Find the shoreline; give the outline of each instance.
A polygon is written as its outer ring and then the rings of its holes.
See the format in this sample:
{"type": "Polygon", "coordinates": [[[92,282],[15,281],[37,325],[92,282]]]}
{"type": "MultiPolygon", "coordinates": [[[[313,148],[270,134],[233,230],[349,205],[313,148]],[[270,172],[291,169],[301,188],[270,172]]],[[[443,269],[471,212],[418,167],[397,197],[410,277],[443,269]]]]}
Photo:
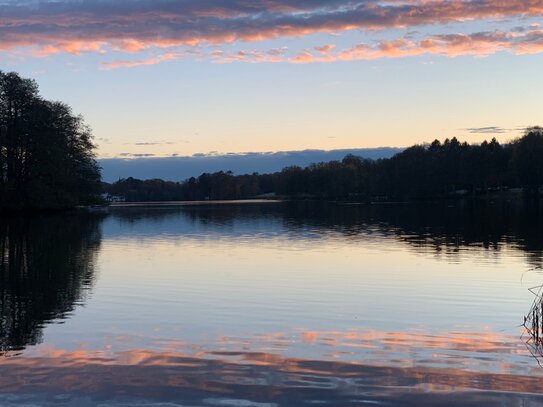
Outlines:
{"type": "Polygon", "coordinates": [[[439,197],[424,199],[385,199],[381,197],[373,197],[365,200],[347,199],[321,199],[314,197],[293,197],[283,196],[272,199],[263,199],[257,198],[251,199],[217,200],[173,201],[147,201],[106,203],[102,205],[82,205],[66,208],[34,208],[0,209],[0,218],[14,216],[32,216],[77,213],[83,212],[90,213],[106,212],[110,210],[129,208],[158,207],[180,207],[203,206],[247,205],[268,204],[277,204],[289,202],[315,202],[344,205],[383,205],[406,204],[439,203],[476,202],[530,202],[539,201],[543,198],[543,194],[528,196],[522,192],[514,193],[506,193],[461,196],[439,197]]]}

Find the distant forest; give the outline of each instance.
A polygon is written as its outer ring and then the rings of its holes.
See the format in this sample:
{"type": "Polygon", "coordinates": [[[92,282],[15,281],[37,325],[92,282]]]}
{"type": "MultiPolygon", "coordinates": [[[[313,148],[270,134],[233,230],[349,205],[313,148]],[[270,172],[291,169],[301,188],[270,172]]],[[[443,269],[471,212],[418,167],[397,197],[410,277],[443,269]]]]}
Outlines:
{"type": "Polygon", "coordinates": [[[97,202],[97,197],[100,190],[100,170],[94,158],[95,147],[93,143],[90,129],[86,126],[81,117],[73,114],[70,107],[63,103],[45,100],[39,95],[38,86],[34,80],[21,78],[17,73],[5,73],[0,70],[0,210],[45,209],[59,209],[97,202]]]}
{"type": "Polygon", "coordinates": [[[522,191],[526,195],[539,196],[543,180],[543,128],[533,127],[526,130],[524,136],[506,144],[500,144],[494,139],[477,145],[461,142],[454,138],[411,147],[387,159],[370,160],[350,155],[341,160],[314,164],[304,168],[293,166],[271,174],[257,174],[235,175],[230,172],[205,173],[182,182],[173,182],[156,179],[144,181],[132,178],[123,179],[111,184],[102,184],[103,193],[128,201],[225,200],[273,196],[295,198],[347,200],[405,200],[445,198],[494,194],[513,190],[522,191]]]}

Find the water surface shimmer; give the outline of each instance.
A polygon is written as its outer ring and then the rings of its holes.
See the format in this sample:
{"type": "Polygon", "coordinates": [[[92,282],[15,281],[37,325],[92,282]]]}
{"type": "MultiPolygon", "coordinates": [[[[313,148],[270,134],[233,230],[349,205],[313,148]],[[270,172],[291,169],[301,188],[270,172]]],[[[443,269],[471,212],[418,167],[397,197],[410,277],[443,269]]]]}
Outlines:
{"type": "Polygon", "coordinates": [[[543,404],[543,370],[527,345],[522,324],[535,298],[528,288],[542,284],[543,214],[538,204],[492,203],[356,205],[252,202],[215,205],[112,208],[106,213],[4,219],[0,226],[0,406],[351,406],[374,405],[420,406],[534,406],[543,404]]]}

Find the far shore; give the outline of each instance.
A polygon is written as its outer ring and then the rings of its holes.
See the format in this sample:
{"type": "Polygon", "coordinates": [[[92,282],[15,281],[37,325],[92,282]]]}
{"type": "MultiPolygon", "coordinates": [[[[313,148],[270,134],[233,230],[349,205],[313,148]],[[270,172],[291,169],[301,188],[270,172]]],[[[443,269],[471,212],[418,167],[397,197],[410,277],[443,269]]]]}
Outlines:
{"type": "Polygon", "coordinates": [[[114,208],[135,207],[150,206],[191,206],[214,205],[244,204],[278,203],[284,202],[284,200],[278,199],[240,199],[236,200],[210,200],[188,201],[161,201],[139,202],[117,202],[109,204],[107,207],[114,208]]]}
{"type": "Polygon", "coordinates": [[[439,203],[444,202],[481,201],[491,202],[496,201],[513,201],[517,202],[528,200],[538,199],[538,196],[527,196],[520,192],[515,193],[507,192],[478,195],[471,195],[444,197],[438,197],[431,199],[409,199],[405,200],[389,199],[378,199],[381,197],[375,197],[370,200],[349,200],[319,199],[315,197],[294,197],[284,196],[267,199],[256,198],[252,199],[218,200],[173,201],[150,201],[128,202],[114,202],[99,206],[88,206],[79,208],[92,210],[109,209],[115,209],[137,207],[163,207],[221,205],[256,204],[275,204],[289,202],[315,202],[345,204],[370,205],[393,204],[439,203]]]}

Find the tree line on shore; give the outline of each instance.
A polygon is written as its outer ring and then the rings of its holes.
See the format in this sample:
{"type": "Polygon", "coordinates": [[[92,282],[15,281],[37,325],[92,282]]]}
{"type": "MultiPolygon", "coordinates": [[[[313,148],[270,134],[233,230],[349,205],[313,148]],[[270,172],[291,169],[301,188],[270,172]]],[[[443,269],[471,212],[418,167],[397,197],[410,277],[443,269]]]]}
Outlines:
{"type": "Polygon", "coordinates": [[[95,160],[95,147],[92,141],[91,131],[80,116],[74,115],[70,107],[64,103],[46,100],[39,93],[38,86],[34,80],[22,78],[17,73],[5,73],[0,70],[0,210],[43,209],[59,209],[97,202],[100,185],[100,170],[95,160]]]}
{"type": "Polygon", "coordinates": [[[100,193],[129,201],[212,200],[244,199],[265,196],[281,196],[297,198],[370,200],[375,199],[392,200],[445,198],[453,196],[483,194],[521,187],[527,194],[537,196],[543,183],[543,129],[539,127],[528,128],[523,137],[502,145],[494,139],[475,145],[459,141],[455,138],[413,146],[387,159],[370,160],[350,155],[341,160],[313,164],[304,168],[292,166],[275,173],[235,175],[228,171],[208,173],[180,182],[156,180],[121,179],[113,184],[101,183],[100,169],[95,159],[95,147],[90,129],[80,116],[75,115],[67,104],[43,99],[35,81],[0,71],[0,210],[41,209],[60,209],[100,202],[100,193]]]}
{"type": "Polygon", "coordinates": [[[477,144],[462,143],[455,138],[412,146],[388,159],[371,160],[349,155],[342,160],[313,164],[304,168],[296,166],[287,167],[277,173],[235,175],[230,172],[205,173],[181,182],[174,182],[157,179],[143,180],[128,178],[109,184],[104,183],[102,189],[104,193],[129,201],[222,200],[251,198],[265,196],[282,196],[296,198],[363,200],[375,199],[392,200],[448,198],[458,196],[488,194],[520,187],[527,194],[537,196],[543,181],[543,128],[533,127],[527,129],[523,136],[506,144],[501,144],[495,139],[477,144]]]}

